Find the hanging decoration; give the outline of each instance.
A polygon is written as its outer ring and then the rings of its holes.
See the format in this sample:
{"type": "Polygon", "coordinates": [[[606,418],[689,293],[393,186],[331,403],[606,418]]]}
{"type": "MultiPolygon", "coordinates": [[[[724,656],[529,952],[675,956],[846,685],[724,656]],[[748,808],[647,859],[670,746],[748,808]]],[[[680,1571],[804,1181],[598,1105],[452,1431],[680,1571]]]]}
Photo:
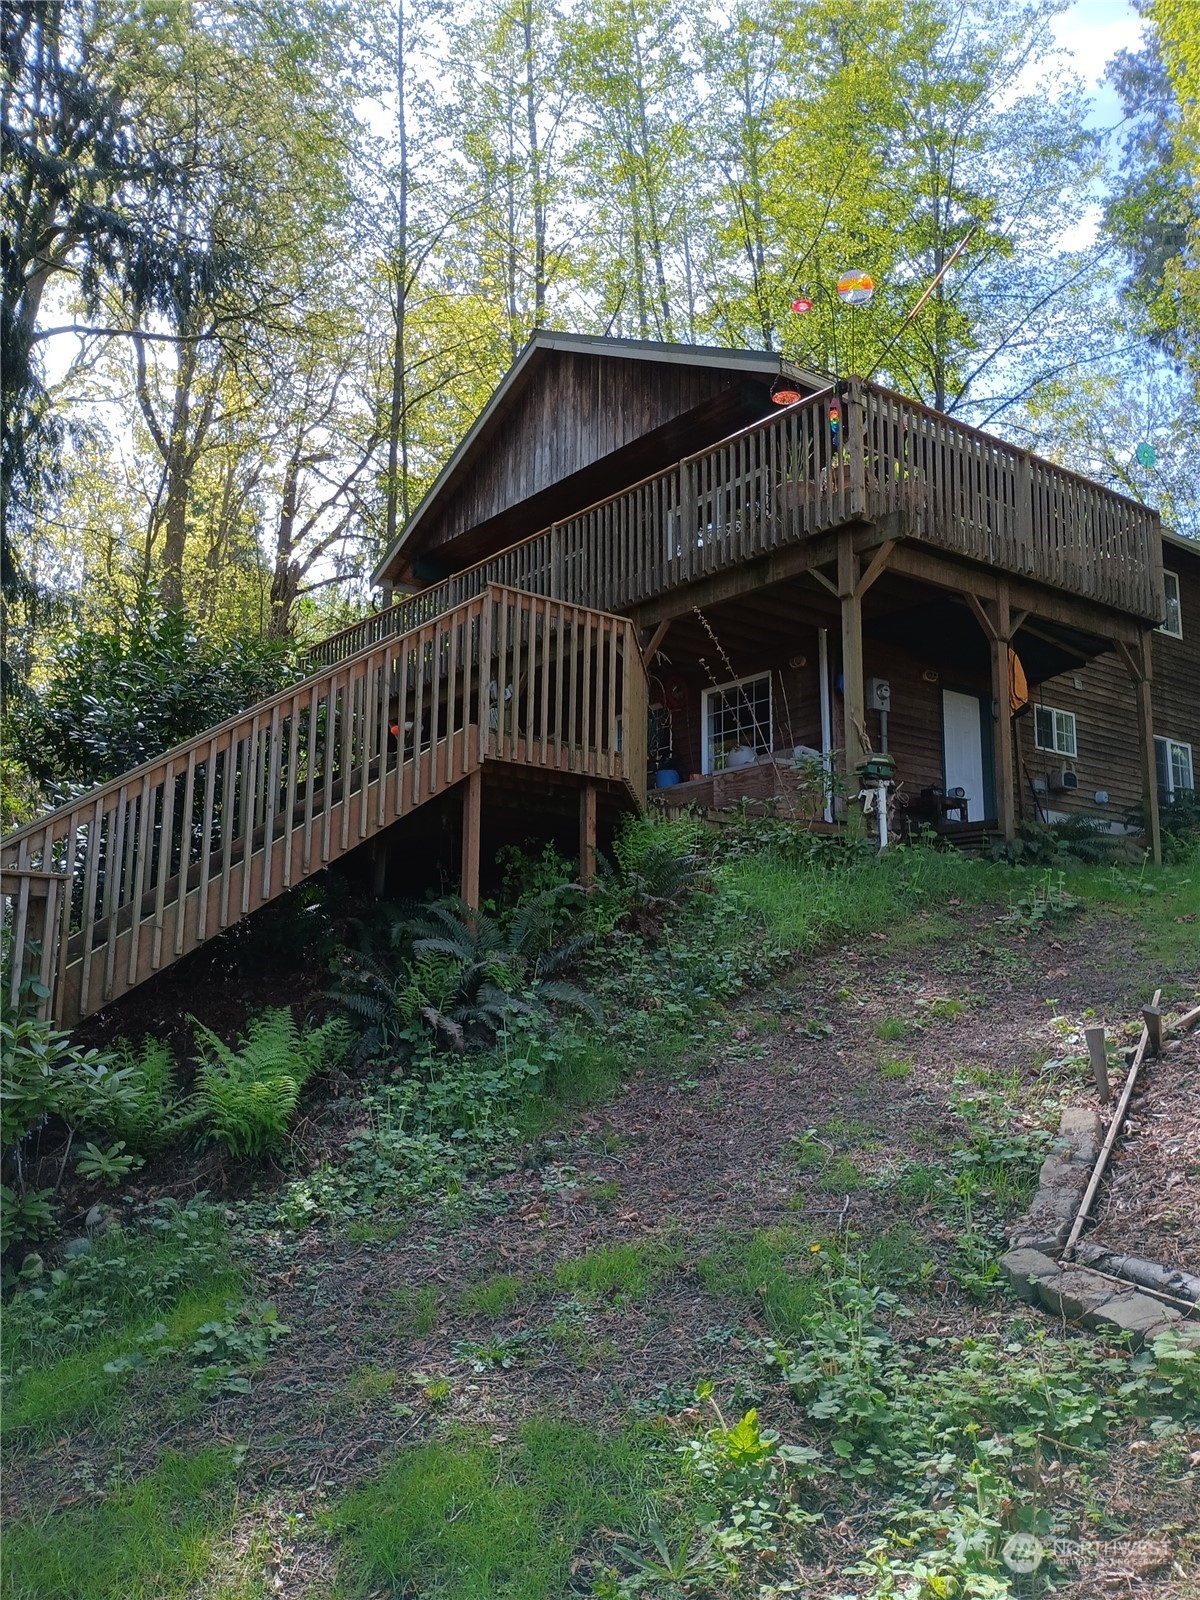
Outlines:
{"type": "Polygon", "coordinates": [[[772,388],[771,399],[773,403],[779,406],[788,406],[796,403],[803,398],[801,391],[795,386],[795,382],[781,375],[772,388]]]}
{"type": "Polygon", "coordinates": [[[843,303],[855,306],[868,304],[872,300],[875,290],[875,280],[863,270],[853,269],[843,273],[837,284],[837,295],[843,303]]]}
{"type": "Polygon", "coordinates": [[[791,302],[791,309],[794,314],[805,314],[814,310],[814,302],[810,299],[806,297],[799,297],[791,302]]]}
{"type": "Polygon", "coordinates": [[[1157,454],[1153,446],[1147,442],[1143,441],[1137,445],[1134,453],[1138,463],[1144,467],[1151,468],[1157,463],[1157,454]]]}
{"type": "Polygon", "coordinates": [[[832,444],[835,450],[839,446],[841,421],[840,407],[835,404],[830,406],[829,419],[832,444]]]}

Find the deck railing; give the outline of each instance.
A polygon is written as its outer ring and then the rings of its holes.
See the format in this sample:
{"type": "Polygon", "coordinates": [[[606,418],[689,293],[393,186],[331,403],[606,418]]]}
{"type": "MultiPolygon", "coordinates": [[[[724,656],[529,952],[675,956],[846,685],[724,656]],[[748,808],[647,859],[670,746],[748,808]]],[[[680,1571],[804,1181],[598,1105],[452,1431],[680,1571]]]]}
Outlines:
{"type": "Polygon", "coordinates": [[[627,619],[493,585],[454,608],[344,660],[10,835],[0,844],[0,889],[7,904],[6,1002],[14,1006],[32,988],[40,1012],[69,1027],[463,778],[483,761],[497,760],[623,782],[640,802],[645,798],[646,679],[633,626],[627,619]]]}
{"type": "Polygon", "coordinates": [[[312,651],[313,662],[330,663],[396,631],[404,631],[496,583],[607,610],[626,610],[675,588],[848,522],[897,514],[902,536],[1150,621],[1162,620],[1163,604],[1159,519],[1157,512],[888,390],[861,382],[806,398],[730,438],[320,642],[312,651]]]}

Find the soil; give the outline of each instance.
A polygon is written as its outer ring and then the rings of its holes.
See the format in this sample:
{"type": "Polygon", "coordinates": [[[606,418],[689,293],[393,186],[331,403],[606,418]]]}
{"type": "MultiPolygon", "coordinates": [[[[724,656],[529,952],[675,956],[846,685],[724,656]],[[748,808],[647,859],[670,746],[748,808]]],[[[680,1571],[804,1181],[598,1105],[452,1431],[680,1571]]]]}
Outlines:
{"type": "MultiPolygon", "coordinates": [[[[330,1548],[319,1536],[297,1536],[287,1514],[314,1509],[375,1469],[400,1442],[426,1437],[451,1417],[505,1438],[527,1414],[551,1412],[599,1424],[624,1422],[635,1410],[679,1411],[698,1379],[759,1386],[748,1344],[763,1330],[757,1317],[707,1293],[694,1265],[705,1253],[764,1228],[808,1228],[818,1240],[843,1227],[868,1239],[896,1221],[894,1196],[871,1181],[904,1160],[933,1161],[961,1125],[949,1103],[963,1072],[1003,1092],[1015,1075],[1027,1097],[1096,1103],[1083,1065],[1064,1065],[1086,1020],[1132,1040],[1139,1008],[1160,983],[1195,987],[1197,963],[1155,971],[1136,921],[1093,912],[1026,935],[997,931],[994,915],[949,907],[955,935],[925,944],[920,919],[897,936],[830,952],[747,999],[718,1050],[679,1079],[634,1068],[611,1103],[584,1112],[527,1151],[523,1166],[486,1183],[472,1205],[397,1216],[395,1238],[357,1243],[327,1229],[246,1236],[254,1282],[291,1330],[249,1394],[170,1424],[131,1413],[118,1439],[84,1431],[10,1463],[4,1490],[8,1508],[78,1501],[119,1459],[131,1474],[152,1463],[164,1447],[249,1439],[248,1471],[265,1500],[255,1523],[270,1532],[277,1592],[315,1600],[331,1586],[330,1548]],[[557,1261],[648,1236],[677,1242],[683,1260],[644,1301],[598,1303],[577,1328],[546,1335],[563,1302],[547,1282],[557,1261]],[[511,1313],[491,1322],[458,1309],[463,1290],[495,1273],[513,1273],[531,1285],[511,1313]],[[499,1335],[512,1342],[515,1365],[480,1369],[464,1345],[499,1335]],[[423,1335],[410,1332],[412,1297],[424,1287],[437,1291],[437,1324],[423,1335]],[[801,1170],[794,1141],[813,1129],[822,1164],[801,1170]],[[844,1190],[830,1182],[841,1156],[854,1160],[860,1176],[844,1190]],[[432,1375],[451,1379],[451,1396],[440,1406],[424,1393],[432,1375]],[[934,1015],[934,1000],[964,1002],[960,1015],[934,1015]],[[912,1026],[902,1038],[879,1037],[896,1018],[912,1026]],[[884,1076],[882,1065],[910,1060],[908,1075],[884,1076]]],[[[1151,1066],[1090,1238],[1200,1272],[1200,1031],[1151,1066]]],[[[1160,1560],[1081,1551],[1067,1594],[1082,1600],[1107,1592],[1194,1597],[1197,1574],[1177,1535],[1195,1516],[1190,1483],[1164,1491],[1152,1447],[1114,1461],[1110,1489],[1140,1536],[1165,1541],[1160,1560]]],[[[919,1302],[916,1332],[954,1333],[1006,1324],[1013,1304],[979,1308],[937,1275],[919,1302]]],[[[306,1129],[309,1156],[344,1139],[354,1101],[333,1101],[312,1109],[306,1129]]],[[[174,1176],[166,1187],[219,1189],[229,1174],[210,1168],[174,1176]]],[[[943,1232],[928,1210],[908,1217],[936,1251],[943,1232]]],[[[829,1533],[828,1559],[842,1561],[841,1529],[829,1533]]]]}

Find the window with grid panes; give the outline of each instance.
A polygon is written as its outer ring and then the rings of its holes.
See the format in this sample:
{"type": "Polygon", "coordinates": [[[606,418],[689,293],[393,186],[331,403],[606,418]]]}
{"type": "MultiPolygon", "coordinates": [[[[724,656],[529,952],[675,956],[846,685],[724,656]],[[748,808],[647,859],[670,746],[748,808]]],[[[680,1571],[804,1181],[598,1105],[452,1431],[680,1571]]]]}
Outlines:
{"type": "Polygon", "coordinates": [[[1077,756],[1076,721],[1074,713],[1064,711],[1038,704],[1034,709],[1035,726],[1034,731],[1035,746],[1039,749],[1070,757],[1077,756]]]}
{"type": "Polygon", "coordinates": [[[1170,803],[1182,792],[1191,792],[1194,788],[1194,773],[1192,748],[1189,743],[1155,736],[1155,748],[1157,777],[1160,794],[1170,803]]]}
{"type": "Polygon", "coordinates": [[[729,751],[737,747],[750,747],[760,754],[768,753],[772,747],[772,703],[771,674],[765,673],[707,690],[704,697],[704,734],[703,767],[707,773],[721,768],[729,751]]]}

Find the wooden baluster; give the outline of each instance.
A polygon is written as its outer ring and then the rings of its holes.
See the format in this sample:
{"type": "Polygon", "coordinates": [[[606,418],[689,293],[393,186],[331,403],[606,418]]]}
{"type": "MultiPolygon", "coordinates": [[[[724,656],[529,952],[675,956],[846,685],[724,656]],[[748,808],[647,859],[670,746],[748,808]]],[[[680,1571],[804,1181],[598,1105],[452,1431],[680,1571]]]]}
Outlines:
{"type": "MultiPolygon", "coordinates": [[[[508,632],[509,600],[507,592],[501,592],[497,599],[499,630],[497,680],[497,726],[495,740],[495,753],[502,759],[509,759],[508,731],[509,727],[509,712],[506,698],[508,679],[508,632]]],[[[515,703],[511,711],[515,717],[515,703]]]]}
{"type": "Polygon", "coordinates": [[[89,823],[84,868],[84,886],[81,915],[82,962],[80,984],[79,1012],[80,1018],[89,1014],[89,1009],[99,864],[102,846],[104,799],[102,795],[96,799],[91,822],[89,823]]]}
{"type": "Polygon", "coordinates": [[[342,739],[340,771],[341,789],[339,842],[340,853],[349,848],[349,840],[356,736],[358,732],[358,705],[361,676],[361,665],[349,669],[343,694],[341,735],[342,739]]]}
{"type": "Polygon", "coordinates": [[[617,689],[617,622],[611,617],[607,624],[608,647],[607,696],[608,705],[607,770],[610,777],[615,777],[617,768],[617,720],[618,712],[617,689]]]}
{"type": "Polygon", "coordinates": [[[590,752],[592,719],[591,712],[592,674],[591,669],[591,649],[592,615],[589,611],[582,614],[583,634],[581,746],[584,771],[589,773],[593,771],[590,752]]]}
{"type": "Polygon", "coordinates": [[[217,919],[219,928],[223,930],[229,925],[231,885],[232,881],[235,816],[239,802],[244,805],[245,765],[244,743],[236,728],[230,730],[222,775],[221,864],[217,919]],[[243,791],[239,801],[239,788],[243,791]]]}
{"type": "Polygon", "coordinates": [[[241,872],[241,916],[249,913],[253,850],[257,819],[260,760],[259,744],[260,716],[256,712],[252,718],[250,732],[245,743],[245,756],[243,802],[241,819],[242,849],[241,872]]]}
{"type": "Polygon", "coordinates": [[[565,617],[564,608],[560,600],[556,611],[557,634],[555,653],[555,695],[554,699],[555,747],[555,767],[561,771],[563,763],[564,705],[563,700],[565,632],[565,617]]]}
{"type": "Polygon", "coordinates": [[[443,652],[446,642],[446,632],[440,625],[434,632],[431,660],[430,743],[427,792],[431,795],[437,792],[439,785],[438,768],[438,748],[442,703],[442,670],[443,652]]]}
{"type": "Polygon", "coordinates": [[[139,833],[132,899],[132,915],[130,949],[127,973],[127,987],[132,988],[140,979],[140,939],[142,915],[142,900],[145,887],[147,857],[150,851],[152,834],[150,826],[151,816],[157,805],[157,785],[152,792],[148,771],[143,777],[139,808],[139,833]]]}
{"type": "Polygon", "coordinates": [[[295,812],[299,784],[300,734],[301,715],[299,697],[294,695],[289,710],[287,776],[284,795],[284,843],[281,870],[281,887],[286,890],[292,886],[293,876],[293,840],[295,828],[295,812]]]}
{"type": "Polygon", "coordinates": [[[410,646],[406,640],[402,645],[399,657],[399,681],[397,701],[397,758],[393,810],[393,816],[398,817],[404,812],[404,781],[407,740],[406,725],[410,646]]]}
{"type": "Polygon", "coordinates": [[[113,844],[112,858],[106,862],[105,885],[107,908],[107,925],[104,975],[102,996],[105,1003],[112,998],[115,972],[115,961],[119,914],[126,853],[126,838],[129,822],[127,785],[121,784],[110,837],[113,844]]]}
{"type": "Polygon", "coordinates": [[[210,742],[208,754],[205,761],[205,781],[201,825],[202,829],[196,927],[196,943],[204,942],[207,934],[208,888],[211,854],[212,832],[215,792],[217,741],[215,736],[210,742]]]}
{"type": "Polygon", "coordinates": [[[334,774],[338,744],[339,674],[335,672],[330,679],[326,697],[326,709],[322,745],[323,778],[322,825],[322,864],[327,864],[331,858],[331,847],[334,774]]]}
{"type": "Polygon", "coordinates": [[[449,622],[447,648],[446,706],[446,741],[444,755],[444,784],[448,787],[455,781],[454,742],[457,681],[458,677],[458,623],[452,618],[449,622]]]}
{"type": "Polygon", "coordinates": [[[10,989],[10,1010],[15,1013],[19,1007],[24,974],[31,881],[27,874],[30,862],[30,852],[27,838],[21,838],[18,844],[17,860],[15,868],[17,882],[10,949],[11,974],[10,989]]]}
{"type": "Polygon", "coordinates": [[[423,627],[418,633],[416,645],[416,671],[414,717],[414,748],[412,778],[412,804],[414,808],[421,803],[421,768],[423,741],[423,707],[426,664],[426,642],[429,631],[423,627]]]}
{"type": "Polygon", "coordinates": [[[306,878],[312,870],[312,838],[315,798],[315,781],[318,745],[318,726],[320,711],[320,686],[315,682],[310,689],[309,717],[305,742],[306,757],[302,856],[302,873],[306,878]]]}
{"type": "Polygon", "coordinates": [[[370,775],[374,749],[376,703],[378,696],[378,670],[373,658],[363,664],[362,688],[361,733],[361,751],[360,756],[361,774],[358,811],[359,815],[358,834],[360,841],[367,837],[370,800],[370,775]]]}
{"type": "Polygon", "coordinates": [[[539,671],[540,681],[541,754],[540,761],[543,767],[548,764],[549,712],[549,690],[551,667],[551,606],[547,600],[540,609],[542,617],[542,645],[541,662],[539,671]]]}

